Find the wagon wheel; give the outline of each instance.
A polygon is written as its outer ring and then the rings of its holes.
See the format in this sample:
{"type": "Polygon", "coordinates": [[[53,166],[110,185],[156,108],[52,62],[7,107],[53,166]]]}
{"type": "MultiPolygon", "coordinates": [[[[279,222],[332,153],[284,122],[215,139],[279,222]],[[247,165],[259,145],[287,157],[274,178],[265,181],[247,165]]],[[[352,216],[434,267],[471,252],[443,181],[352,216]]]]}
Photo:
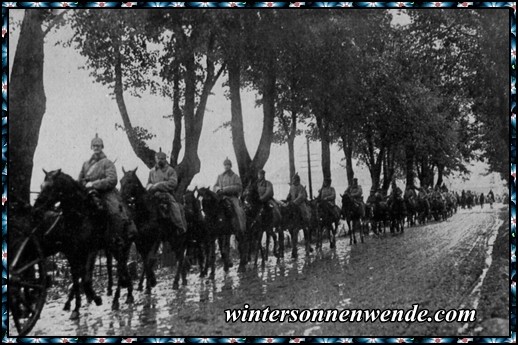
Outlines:
{"type": "Polygon", "coordinates": [[[22,241],[19,245],[15,246],[14,254],[9,261],[9,300],[10,326],[14,324],[15,327],[10,327],[12,333],[17,332],[17,336],[24,336],[28,334],[36,324],[45,303],[47,282],[47,273],[45,261],[45,257],[38,239],[31,235],[22,241]]]}

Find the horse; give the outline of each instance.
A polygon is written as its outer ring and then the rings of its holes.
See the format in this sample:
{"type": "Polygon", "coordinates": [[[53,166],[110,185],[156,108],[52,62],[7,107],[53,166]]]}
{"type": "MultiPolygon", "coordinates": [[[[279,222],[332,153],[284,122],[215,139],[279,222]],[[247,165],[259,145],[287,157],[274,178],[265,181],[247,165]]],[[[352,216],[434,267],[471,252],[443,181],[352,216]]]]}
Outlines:
{"type": "Polygon", "coordinates": [[[417,207],[417,203],[415,191],[411,189],[408,189],[405,193],[404,197],[406,212],[407,210],[407,218],[408,226],[410,227],[415,225],[416,223],[417,207]]]}
{"type": "Polygon", "coordinates": [[[417,210],[417,217],[419,224],[423,225],[427,223],[426,222],[430,213],[430,204],[426,197],[418,196],[417,203],[417,207],[416,212],[417,210]]]}
{"type": "Polygon", "coordinates": [[[149,193],[143,186],[136,174],[137,169],[126,171],[123,168],[124,175],[120,181],[121,185],[121,194],[123,199],[128,206],[132,218],[137,228],[138,232],[137,238],[135,242],[138,250],[144,261],[144,271],[147,280],[146,291],[150,292],[152,287],[156,286],[156,280],[153,269],[154,264],[156,260],[156,255],[160,242],[168,242],[175,255],[177,262],[177,268],[173,284],[173,289],[178,289],[181,275],[183,285],[187,284],[186,273],[186,268],[184,264],[185,251],[186,247],[187,233],[182,233],[169,219],[167,209],[167,205],[164,206],[160,193],[149,193]]]}
{"type": "Polygon", "coordinates": [[[322,244],[323,232],[326,231],[327,232],[327,236],[330,242],[330,248],[333,249],[336,247],[336,235],[339,225],[340,219],[340,215],[341,211],[336,212],[335,208],[339,208],[327,201],[323,200],[319,198],[315,198],[310,202],[313,212],[313,217],[316,221],[314,228],[316,227],[317,231],[317,249],[322,249],[322,244]]]}
{"type": "Polygon", "coordinates": [[[401,232],[402,233],[404,232],[404,228],[406,213],[405,200],[399,197],[392,197],[389,201],[390,229],[391,233],[401,232]]]}
{"type": "Polygon", "coordinates": [[[224,265],[224,271],[227,273],[232,265],[230,255],[230,239],[232,234],[234,234],[238,243],[238,248],[240,259],[238,271],[242,272],[246,271],[246,265],[248,261],[248,240],[246,232],[243,232],[237,224],[237,216],[232,205],[231,201],[226,198],[219,195],[208,188],[204,187],[198,189],[198,199],[201,199],[202,210],[205,214],[208,231],[213,235],[217,237],[224,265]]]}
{"type": "MultiPolygon", "coordinates": [[[[268,258],[270,239],[273,239],[274,245],[273,252],[274,256],[278,257],[278,243],[277,236],[274,229],[279,230],[281,222],[280,214],[275,212],[268,202],[261,201],[256,184],[250,182],[244,191],[243,195],[244,207],[247,218],[247,227],[250,240],[250,254],[255,254],[255,263],[257,266],[258,252],[261,251],[262,263],[263,268],[268,258]],[[266,248],[262,248],[262,238],[264,233],[266,233],[266,248]]],[[[284,237],[280,233],[280,238],[284,237]]]]}
{"type": "MultiPolygon", "coordinates": [[[[54,208],[57,203],[62,213],[63,222],[62,227],[52,236],[47,239],[52,243],[62,243],[59,250],[63,252],[70,264],[73,284],[72,292],[75,296],[76,304],[71,316],[74,319],[78,318],[81,304],[80,292],[82,287],[88,300],[93,300],[98,306],[103,302],[93,291],[91,278],[97,251],[103,248],[113,254],[117,261],[118,283],[118,293],[121,287],[128,287],[127,303],[133,303],[132,286],[127,267],[130,243],[122,226],[110,226],[106,213],[96,191],[92,189],[88,189],[68,175],[59,170],[45,172],[45,179],[42,185],[41,192],[36,200],[34,207],[37,219],[41,220],[44,214],[55,209],[54,208]]],[[[112,304],[112,309],[118,309],[120,293],[115,294],[112,304]]],[[[63,309],[68,310],[70,306],[70,297],[63,309]]]]}
{"type": "Polygon", "coordinates": [[[342,197],[342,207],[341,212],[343,219],[349,219],[352,223],[352,227],[349,232],[350,238],[350,244],[352,245],[354,239],[354,244],[357,244],[355,233],[358,230],[360,234],[361,243],[364,243],[364,235],[362,230],[361,232],[361,219],[363,216],[363,214],[360,203],[352,199],[348,193],[344,193],[341,197],[342,197]]]}
{"type": "Polygon", "coordinates": [[[281,237],[279,239],[280,247],[279,256],[284,258],[284,230],[288,230],[291,239],[292,251],[292,258],[298,258],[298,234],[301,228],[304,233],[304,239],[306,255],[308,255],[314,250],[311,246],[311,231],[309,225],[305,221],[300,207],[292,202],[288,202],[283,199],[280,209],[282,222],[279,233],[281,237]]]}
{"type": "Polygon", "coordinates": [[[194,255],[197,259],[200,266],[200,277],[204,277],[207,275],[209,267],[211,268],[210,280],[215,278],[215,244],[216,238],[212,234],[208,232],[206,221],[201,209],[201,204],[196,195],[198,190],[196,187],[193,191],[187,190],[184,195],[184,208],[187,225],[189,230],[188,235],[188,247],[194,251],[194,255]]]}
{"type": "Polygon", "coordinates": [[[431,209],[431,213],[436,221],[442,220],[446,220],[447,216],[446,202],[442,200],[442,198],[441,197],[433,196],[431,200],[431,204],[430,205],[431,209]]]}
{"type": "Polygon", "coordinates": [[[386,229],[387,220],[389,219],[389,215],[387,202],[382,200],[376,199],[370,208],[371,222],[374,234],[380,235],[382,232],[385,233],[386,229]],[[383,232],[382,230],[383,226],[383,232]]]}

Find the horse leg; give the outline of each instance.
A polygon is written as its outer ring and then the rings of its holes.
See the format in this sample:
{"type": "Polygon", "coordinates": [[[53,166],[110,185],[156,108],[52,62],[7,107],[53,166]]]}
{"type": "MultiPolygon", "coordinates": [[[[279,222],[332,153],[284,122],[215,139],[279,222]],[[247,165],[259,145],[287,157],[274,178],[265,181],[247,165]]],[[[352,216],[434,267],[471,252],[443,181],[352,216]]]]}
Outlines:
{"type": "Polygon", "coordinates": [[[279,237],[278,241],[279,245],[278,254],[277,258],[284,258],[285,243],[284,242],[284,229],[281,227],[280,226],[278,230],[279,232],[279,237]]]}
{"type": "Polygon", "coordinates": [[[92,277],[95,266],[96,252],[91,252],[93,253],[89,253],[86,262],[86,269],[83,280],[83,285],[84,291],[88,301],[93,301],[98,306],[102,305],[102,299],[95,292],[93,288],[92,281],[92,277]]]}
{"type": "Polygon", "coordinates": [[[113,276],[112,272],[113,268],[113,257],[111,253],[107,250],[105,250],[106,262],[107,266],[108,282],[107,292],[107,296],[111,296],[112,294],[113,280],[113,276]]]}
{"type": "Polygon", "coordinates": [[[210,274],[209,278],[213,280],[215,277],[215,271],[216,251],[216,243],[215,239],[213,239],[210,241],[209,248],[209,255],[208,255],[210,263],[211,269],[211,274],[210,274]]]}
{"type": "Polygon", "coordinates": [[[356,241],[354,235],[354,228],[351,228],[349,225],[349,220],[348,223],[349,229],[350,245],[354,244],[353,243],[353,237],[354,239],[354,243],[356,243],[356,241]]]}
{"type": "Polygon", "coordinates": [[[78,265],[74,263],[73,267],[71,264],[71,271],[73,283],[72,290],[69,297],[73,295],[75,298],[75,308],[72,312],[70,318],[71,320],[75,320],[79,318],[80,312],[81,302],[80,287],[80,283],[81,271],[83,270],[76,266],[78,265]]]}
{"type": "Polygon", "coordinates": [[[298,256],[297,246],[298,242],[298,228],[297,230],[291,229],[290,233],[292,242],[292,258],[297,258],[298,256]]]}
{"type": "Polygon", "coordinates": [[[119,277],[117,287],[115,293],[112,303],[112,310],[119,310],[119,302],[121,287],[120,279],[119,277]]]}

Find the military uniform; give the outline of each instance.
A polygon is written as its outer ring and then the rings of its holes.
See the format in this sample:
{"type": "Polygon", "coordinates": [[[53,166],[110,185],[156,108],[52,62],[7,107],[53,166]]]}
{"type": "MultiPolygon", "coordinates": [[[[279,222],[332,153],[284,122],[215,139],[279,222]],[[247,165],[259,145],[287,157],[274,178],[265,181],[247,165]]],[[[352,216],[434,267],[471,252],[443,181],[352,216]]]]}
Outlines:
{"type": "Polygon", "coordinates": [[[323,186],[319,191],[319,193],[318,198],[325,201],[329,202],[330,205],[335,217],[340,219],[340,215],[341,211],[340,208],[337,207],[335,201],[336,197],[336,193],[334,188],[331,186],[323,186]]]}
{"type": "Polygon", "coordinates": [[[159,193],[162,195],[166,196],[169,203],[169,215],[172,222],[179,230],[180,232],[185,233],[187,229],[185,215],[182,205],[178,203],[174,197],[174,192],[177,186],[177,175],[175,169],[166,164],[162,169],[158,165],[151,169],[149,174],[147,190],[151,193],[159,193]]]}
{"type": "Polygon", "coordinates": [[[268,205],[273,211],[277,216],[279,220],[281,217],[279,206],[273,198],[274,195],[273,186],[270,182],[263,178],[262,180],[257,180],[257,189],[259,196],[260,200],[268,205]]]}
{"type": "Polygon", "coordinates": [[[117,190],[115,187],[117,183],[117,173],[114,164],[107,158],[105,154],[101,152],[100,154],[95,154],[87,161],[83,165],[78,180],[84,185],[91,181],[93,189],[98,191],[100,196],[104,202],[110,219],[110,226],[125,226],[129,237],[135,236],[137,232],[136,228],[133,222],[129,219],[127,211],[117,190]]]}
{"type": "Polygon", "coordinates": [[[302,217],[303,221],[309,223],[311,217],[309,208],[308,208],[306,203],[307,199],[306,189],[299,183],[297,184],[292,183],[290,187],[289,193],[286,199],[287,201],[292,203],[299,207],[302,217]]]}
{"type": "Polygon", "coordinates": [[[365,206],[363,200],[363,193],[362,188],[359,184],[355,186],[351,185],[346,189],[345,193],[349,194],[353,200],[354,201],[358,204],[360,205],[360,212],[362,217],[366,216],[365,215],[365,206]]]}
{"type": "Polygon", "coordinates": [[[214,186],[214,191],[220,191],[232,204],[237,217],[237,223],[233,226],[236,226],[242,230],[240,231],[246,231],[246,216],[240,204],[239,197],[242,191],[242,183],[240,177],[231,170],[228,171],[223,173],[218,176],[216,184],[214,186]]]}

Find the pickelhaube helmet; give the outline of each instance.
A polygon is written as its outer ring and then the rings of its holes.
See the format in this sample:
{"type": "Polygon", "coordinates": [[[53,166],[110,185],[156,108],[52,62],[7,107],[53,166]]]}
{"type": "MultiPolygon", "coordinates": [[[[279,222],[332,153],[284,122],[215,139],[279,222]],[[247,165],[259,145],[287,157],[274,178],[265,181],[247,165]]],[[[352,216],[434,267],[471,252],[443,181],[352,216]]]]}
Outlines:
{"type": "Polygon", "coordinates": [[[103,140],[100,138],[99,138],[97,133],[96,132],[95,139],[94,137],[91,141],[91,147],[93,147],[95,145],[100,145],[103,149],[104,147],[103,140]]]}
{"type": "Polygon", "coordinates": [[[228,165],[232,166],[232,163],[228,157],[227,156],[223,163],[223,165],[228,165]]]}
{"type": "Polygon", "coordinates": [[[261,170],[258,170],[258,174],[260,174],[265,175],[265,171],[263,169],[259,169],[261,170]]]}
{"type": "Polygon", "coordinates": [[[158,153],[157,151],[156,156],[156,158],[159,159],[165,158],[167,157],[165,153],[162,150],[160,146],[158,153]]]}
{"type": "Polygon", "coordinates": [[[299,181],[300,183],[300,177],[297,172],[293,177],[293,181],[299,181]]]}

